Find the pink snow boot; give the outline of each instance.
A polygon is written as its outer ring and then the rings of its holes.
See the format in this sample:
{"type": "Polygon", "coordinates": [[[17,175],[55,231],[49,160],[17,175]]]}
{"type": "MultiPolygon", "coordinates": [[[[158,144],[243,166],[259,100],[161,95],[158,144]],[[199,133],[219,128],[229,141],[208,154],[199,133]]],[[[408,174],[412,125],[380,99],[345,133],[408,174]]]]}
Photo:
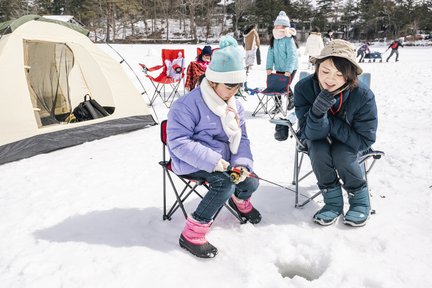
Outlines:
{"type": "Polygon", "coordinates": [[[212,245],[206,240],[205,235],[209,232],[212,222],[208,223],[201,223],[191,217],[188,217],[184,228],[180,236],[179,243],[181,247],[187,250],[194,255],[201,258],[211,258],[215,257],[218,251],[217,248],[212,245]]]}
{"type": "Polygon", "coordinates": [[[228,201],[229,206],[235,210],[239,215],[241,217],[252,224],[258,224],[261,220],[262,217],[258,210],[254,208],[252,204],[250,202],[250,198],[246,199],[248,200],[243,200],[238,198],[234,195],[232,195],[230,199],[228,201]]]}

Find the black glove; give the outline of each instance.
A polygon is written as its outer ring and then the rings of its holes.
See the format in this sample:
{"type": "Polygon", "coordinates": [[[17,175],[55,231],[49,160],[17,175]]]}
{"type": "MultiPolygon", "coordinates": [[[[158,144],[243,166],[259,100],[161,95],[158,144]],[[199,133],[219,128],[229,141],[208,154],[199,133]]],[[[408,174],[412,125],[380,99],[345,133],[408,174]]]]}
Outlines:
{"type": "Polygon", "coordinates": [[[315,116],[319,118],[323,116],[334,104],[336,101],[335,97],[334,99],[334,94],[324,89],[319,94],[315,100],[312,106],[311,111],[315,116]]]}

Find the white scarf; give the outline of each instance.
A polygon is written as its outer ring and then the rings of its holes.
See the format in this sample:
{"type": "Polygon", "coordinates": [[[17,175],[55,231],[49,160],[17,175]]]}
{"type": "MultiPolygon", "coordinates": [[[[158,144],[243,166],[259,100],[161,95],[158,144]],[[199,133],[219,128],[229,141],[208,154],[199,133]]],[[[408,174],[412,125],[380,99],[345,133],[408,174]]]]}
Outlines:
{"type": "Polygon", "coordinates": [[[285,37],[291,37],[296,35],[296,31],[294,28],[286,27],[282,29],[273,29],[272,32],[275,39],[281,39],[285,37]]]}
{"type": "Polygon", "coordinates": [[[228,137],[230,149],[233,154],[237,154],[240,142],[242,136],[242,132],[239,124],[239,120],[237,114],[236,102],[235,97],[232,97],[226,102],[216,94],[216,93],[210,85],[205,77],[200,86],[202,94],[203,99],[206,104],[211,111],[220,117],[221,123],[224,131],[228,137]]]}

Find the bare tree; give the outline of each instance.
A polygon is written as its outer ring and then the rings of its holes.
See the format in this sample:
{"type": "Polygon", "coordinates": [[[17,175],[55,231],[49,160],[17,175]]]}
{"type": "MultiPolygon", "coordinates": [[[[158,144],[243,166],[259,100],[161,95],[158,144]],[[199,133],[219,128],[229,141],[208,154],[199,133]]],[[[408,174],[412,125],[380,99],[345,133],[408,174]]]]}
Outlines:
{"type": "Polygon", "coordinates": [[[185,0],[184,2],[187,6],[189,10],[190,30],[192,37],[193,40],[196,44],[198,41],[197,31],[196,24],[196,12],[198,7],[203,6],[203,0],[185,0]]]}
{"type": "Polygon", "coordinates": [[[204,8],[205,6],[204,12],[207,17],[205,17],[205,24],[206,28],[205,37],[205,42],[208,42],[208,39],[210,35],[211,31],[213,17],[208,17],[208,15],[214,15],[214,6],[215,2],[212,0],[206,0],[205,3],[204,8]]]}
{"type": "Polygon", "coordinates": [[[238,27],[239,20],[240,20],[242,16],[244,16],[246,11],[254,6],[254,0],[236,0],[235,3],[234,8],[235,16],[235,20],[233,30],[234,28],[235,35],[237,35],[238,27]]]}

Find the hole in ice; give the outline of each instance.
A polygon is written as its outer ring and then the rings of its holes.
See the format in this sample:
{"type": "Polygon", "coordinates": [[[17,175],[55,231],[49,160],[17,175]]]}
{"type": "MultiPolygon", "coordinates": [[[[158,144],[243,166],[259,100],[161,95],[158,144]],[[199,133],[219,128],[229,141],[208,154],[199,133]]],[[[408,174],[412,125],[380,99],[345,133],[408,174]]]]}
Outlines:
{"type": "Polygon", "coordinates": [[[278,272],[280,273],[282,277],[287,278],[287,277],[292,279],[295,277],[300,277],[305,279],[309,281],[312,281],[320,278],[325,271],[328,265],[322,261],[317,261],[309,262],[305,259],[302,261],[298,259],[295,261],[288,263],[279,262],[275,264],[278,268],[278,272]]]}

